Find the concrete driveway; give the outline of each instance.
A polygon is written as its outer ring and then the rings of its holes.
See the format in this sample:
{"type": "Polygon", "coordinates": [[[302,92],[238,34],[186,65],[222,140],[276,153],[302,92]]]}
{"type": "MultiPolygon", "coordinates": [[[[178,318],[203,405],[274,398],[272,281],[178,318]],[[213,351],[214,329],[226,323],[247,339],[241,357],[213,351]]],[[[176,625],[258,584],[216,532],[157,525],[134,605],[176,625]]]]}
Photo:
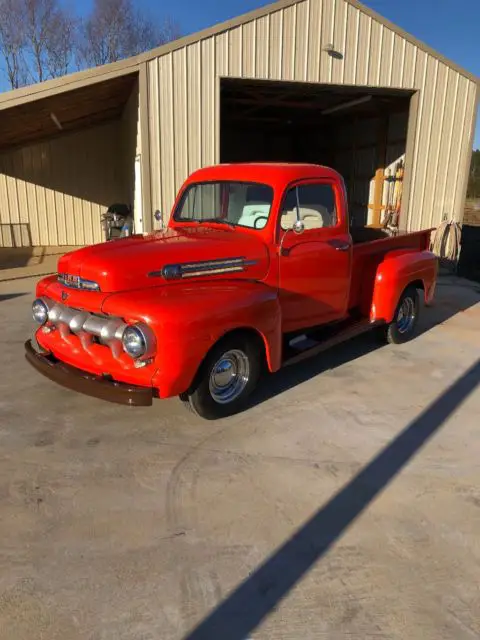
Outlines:
{"type": "Polygon", "coordinates": [[[39,376],[24,363],[23,344],[31,329],[30,306],[34,284],[32,278],[0,282],[1,358],[0,381],[0,636],[2,640],[181,640],[312,639],[371,638],[439,640],[480,638],[480,286],[445,278],[439,283],[437,307],[423,313],[422,334],[407,346],[378,348],[371,337],[364,337],[319,358],[271,377],[248,412],[218,423],[206,423],[187,414],[176,400],[159,402],[150,409],[126,409],[67,392],[39,376]]]}

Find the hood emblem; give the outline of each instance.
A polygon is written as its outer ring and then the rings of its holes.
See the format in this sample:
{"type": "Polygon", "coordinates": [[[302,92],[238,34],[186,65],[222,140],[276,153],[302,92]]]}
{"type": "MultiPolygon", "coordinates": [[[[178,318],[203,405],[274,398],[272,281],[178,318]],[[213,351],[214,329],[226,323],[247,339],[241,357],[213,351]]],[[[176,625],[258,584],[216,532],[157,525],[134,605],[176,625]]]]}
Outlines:
{"type": "Polygon", "coordinates": [[[77,275],[73,275],[65,273],[58,273],[57,278],[58,282],[64,286],[74,289],[86,290],[91,291],[100,291],[100,288],[99,284],[93,281],[84,279],[77,275]]]}
{"type": "Polygon", "coordinates": [[[64,301],[68,299],[69,295],[67,292],[63,291],[62,290],[61,297],[62,301],[64,301]]]}

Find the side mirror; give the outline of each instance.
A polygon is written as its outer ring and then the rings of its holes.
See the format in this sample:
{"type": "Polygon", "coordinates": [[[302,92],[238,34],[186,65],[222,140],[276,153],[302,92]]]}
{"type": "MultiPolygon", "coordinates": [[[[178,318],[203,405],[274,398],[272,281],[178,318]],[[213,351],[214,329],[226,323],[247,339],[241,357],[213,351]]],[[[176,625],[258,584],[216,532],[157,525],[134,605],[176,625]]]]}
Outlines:
{"type": "Polygon", "coordinates": [[[302,234],[303,233],[305,229],[305,225],[303,221],[301,220],[296,220],[293,225],[292,230],[293,228],[294,233],[298,234],[302,234]]]}
{"type": "Polygon", "coordinates": [[[160,222],[160,226],[162,229],[164,225],[163,222],[163,215],[161,211],[157,209],[154,213],[154,219],[158,222],[160,222]]]}

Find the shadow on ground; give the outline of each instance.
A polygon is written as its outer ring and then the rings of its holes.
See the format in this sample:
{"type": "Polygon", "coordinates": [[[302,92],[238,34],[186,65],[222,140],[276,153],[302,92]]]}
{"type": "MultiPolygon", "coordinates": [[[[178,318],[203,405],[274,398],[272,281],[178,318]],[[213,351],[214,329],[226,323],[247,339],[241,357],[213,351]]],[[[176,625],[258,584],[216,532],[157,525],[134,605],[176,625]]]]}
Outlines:
{"type": "Polygon", "coordinates": [[[475,389],[480,384],[480,359],[414,420],[366,466],[269,558],[222,602],[187,636],[185,640],[210,640],[214,638],[227,638],[231,640],[245,640],[249,635],[279,604],[305,575],[345,532],[356,519],[437,431],[475,389]]]}
{"type": "Polygon", "coordinates": [[[26,293],[13,293],[9,294],[0,294],[0,302],[3,302],[8,300],[13,299],[27,295],[26,293]]]}
{"type": "Polygon", "coordinates": [[[42,264],[45,254],[45,249],[39,248],[35,248],[30,246],[26,247],[15,247],[15,245],[11,248],[0,248],[0,269],[6,269],[17,268],[27,266],[34,257],[36,258],[36,264],[42,264]]]}

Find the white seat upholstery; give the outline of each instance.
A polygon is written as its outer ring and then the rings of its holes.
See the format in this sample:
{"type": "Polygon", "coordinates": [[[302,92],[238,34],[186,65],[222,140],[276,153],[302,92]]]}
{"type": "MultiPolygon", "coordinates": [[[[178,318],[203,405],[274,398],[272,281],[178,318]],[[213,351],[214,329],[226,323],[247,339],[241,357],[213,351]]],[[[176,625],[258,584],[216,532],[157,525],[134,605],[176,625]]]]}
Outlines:
{"type": "Polygon", "coordinates": [[[285,230],[292,229],[295,222],[297,218],[296,210],[289,210],[283,212],[281,218],[281,228],[285,230]]]}
{"type": "MultiPolygon", "coordinates": [[[[300,207],[299,214],[300,220],[304,221],[305,229],[313,229],[333,226],[335,223],[333,217],[323,205],[310,205],[307,207],[300,207]]],[[[289,210],[282,214],[281,223],[282,229],[291,229],[297,218],[296,210],[289,210]]]]}
{"type": "Polygon", "coordinates": [[[248,227],[261,229],[266,225],[270,210],[270,205],[262,202],[257,203],[250,203],[244,206],[240,217],[237,222],[240,225],[248,227]],[[256,219],[260,219],[256,227],[255,226],[256,219]]]}

